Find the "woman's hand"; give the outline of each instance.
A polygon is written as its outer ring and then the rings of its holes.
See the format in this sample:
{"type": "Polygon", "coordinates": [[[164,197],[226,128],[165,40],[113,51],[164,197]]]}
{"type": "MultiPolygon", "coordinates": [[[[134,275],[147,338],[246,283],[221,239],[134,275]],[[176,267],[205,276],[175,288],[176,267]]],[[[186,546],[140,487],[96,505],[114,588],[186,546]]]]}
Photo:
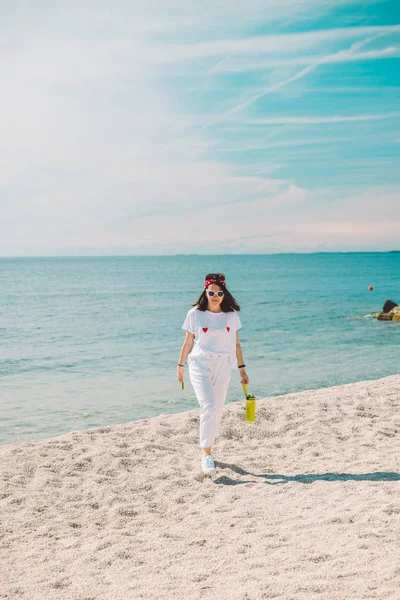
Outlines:
{"type": "Polygon", "coordinates": [[[177,377],[180,384],[182,384],[184,381],[184,368],[179,366],[177,366],[177,377]]]}
{"type": "Polygon", "coordinates": [[[246,373],[245,368],[241,368],[240,370],[241,382],[243,384],[248,384],[249,382],[249,378],[247,374],[246,373]]]}

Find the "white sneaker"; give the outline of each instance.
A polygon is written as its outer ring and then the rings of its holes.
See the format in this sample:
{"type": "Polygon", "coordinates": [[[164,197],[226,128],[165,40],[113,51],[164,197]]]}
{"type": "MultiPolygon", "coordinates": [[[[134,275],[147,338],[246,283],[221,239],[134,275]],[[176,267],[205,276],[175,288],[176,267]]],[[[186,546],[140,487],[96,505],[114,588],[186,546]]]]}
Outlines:
{"type": "Polygon", "coordinates": [[[215,466],[214,461],[211,455],[206,455],[208,456],[203,456],[201,460],[201,467],[203,474],[211,475],[216,473],[216,469],[215,466]]]}

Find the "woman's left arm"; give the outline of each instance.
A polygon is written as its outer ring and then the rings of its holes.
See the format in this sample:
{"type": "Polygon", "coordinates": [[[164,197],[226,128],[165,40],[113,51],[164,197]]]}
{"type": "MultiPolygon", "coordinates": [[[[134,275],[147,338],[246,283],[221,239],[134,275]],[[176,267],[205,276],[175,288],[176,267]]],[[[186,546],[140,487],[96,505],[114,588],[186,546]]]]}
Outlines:
{"type": "MultiPolygon", "coordinates": [[[[244,363],[242,351],[239,339],[238,332],[237,330],[236,332],[236,353],[238,364],[239,365],[243,365],[244,363]]],[[[241,381],[242,385],[244,383],[248,384],[249,382],[249,378],[244,367],[243,367],[239,369],[240,371],[241,381]]]]}

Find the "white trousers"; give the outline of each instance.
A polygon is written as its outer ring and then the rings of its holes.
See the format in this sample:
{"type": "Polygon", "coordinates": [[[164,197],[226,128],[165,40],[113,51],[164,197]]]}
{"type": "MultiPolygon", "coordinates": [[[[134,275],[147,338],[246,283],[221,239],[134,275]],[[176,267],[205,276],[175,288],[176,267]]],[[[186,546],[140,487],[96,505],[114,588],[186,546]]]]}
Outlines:
{"type": "Polygon", "coordinates": [[[190,379],[200,406],[200,448],[209,447],[213,445],[221,421],[223,408],[232,374],[230,359],[228,355],[219,355],[210,353],[200,357],[196,357],[189,365],[189,373],[190,379]]]}

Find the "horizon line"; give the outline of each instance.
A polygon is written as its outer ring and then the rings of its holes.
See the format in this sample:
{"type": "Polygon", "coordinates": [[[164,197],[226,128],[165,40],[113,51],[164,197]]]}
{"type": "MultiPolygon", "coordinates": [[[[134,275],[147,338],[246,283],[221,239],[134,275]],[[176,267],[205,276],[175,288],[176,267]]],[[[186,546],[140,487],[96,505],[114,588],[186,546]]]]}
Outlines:
{"type": "Polygon", "coordinates": [[[218,254],[185,253],[169,254],[119,254],[99,255],[95,254],[91,255],[55,255],[7,256],[0,256],[0,260],[15,259],[58,259],[62,258],[69,259],[91,259],[95,258],[99,259],[118,258],[140,258],[155,257],[159,258],[188,256],[210,256],[214,257],[219,256],[270,256],[293,255],[337,254],[375,254],[400,253],[400,250],[392,249],[394,250],[378,250],[326,251],[300,252],[254,253],[240,253],[218,254]]]}

